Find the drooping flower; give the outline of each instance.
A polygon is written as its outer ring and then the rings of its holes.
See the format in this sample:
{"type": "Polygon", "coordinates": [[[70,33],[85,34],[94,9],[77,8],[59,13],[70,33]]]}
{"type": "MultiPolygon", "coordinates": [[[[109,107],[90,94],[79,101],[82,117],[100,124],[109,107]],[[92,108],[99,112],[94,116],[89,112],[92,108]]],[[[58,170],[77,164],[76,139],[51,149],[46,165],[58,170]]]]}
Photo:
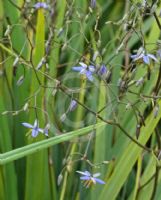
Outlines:
{"type": "Polygon", "coordinates": [[[160,60],[161,58],[161,50],[160,48],[157,52],[157,56],[158,56],[160,60]]]}
{"type": "Polygon", "coordinates": [[[158,62],[157,58],[152,54],[146,53],[144,49],[140,49],[142,50],[137,53],[138,54],[131,55],[131,59],[132,58],[134,62],[140,60],[142,60],[145,64],[150,65],[150,59],[155,60],[153,61],[158,62]]]}
{"type": "Polygon", "coordinates": [[[82,74],[86,75],[86,76],[88,80],[93,81],[93,75],[95,71],[95,67],[93,65],[89,65],[89,66],[82,62],[78,63],[82,66],[75,66],[71,68],[75,71],[81,72],[79,73],[82,74]]]}
{"type": "Polygon", "coordinates": [[[69,106],[69,110],[70,112],[74,111],[77,106],[77,102],[74,100],[72,100],[69,106]]]}
{"type": "Polygon", "coordinates": [[[91,0],[90,6],[92,7],[90,8],[95,8],[96,6],[96,0],[91,0]]]}
{"type": "Polygon", "coordinates": [[[45,2],[37,2],[33,7],[36,9],[42,8],[47,9],[49,8],[49,4],[48,6],[45,2]]]}
{"type": "Polygon", "coordinates": [[[103,64],[102,64],[97,73],[101,76],[106,75],[107,71],[107,69],[105,65],[103,64]]]}
{"type": "Polygon", "coordinates": [[[144,77],[141,77],[141,78],[137,80],[135,84],[136,86],[137,87],[141,85],[143,85],[144,81],[144,77]]]}
{"type": "Polygon", "coordinates": [[[83,171],[75,171],[78,173],[82,175],[84,175],[79,178],[84,181],[84,186],[87,188],[91,186],[93,184],[99,183],[100,184],[104,184],[106,183],[102,180],[98,178],[95,178],[101,175],[99,174],[101,173],[96,173],[92,175],[90,172],[86,171],[82,172],[83,171]]]}
{"type": "Polygon", "coordinates": [[[28,128],[32,129],[32,135],[31,133],[32,137],[34,137],[35,138],[38,134],[40,132],[46,135],[47,136],[48,136],[48,132],[47,129],[45,129],[39,128],[38,120],[36,119],[34,123],[34,125],[32,125],[28,123],[24,122],[23,124],[22,122],[22,125],[28,128]]]}
{"type": "Polygon", "coordinates": [[[66,112],[65,114],[64,112],[60,118],[61,121],[64,122],[67,116],[66,112]]]}

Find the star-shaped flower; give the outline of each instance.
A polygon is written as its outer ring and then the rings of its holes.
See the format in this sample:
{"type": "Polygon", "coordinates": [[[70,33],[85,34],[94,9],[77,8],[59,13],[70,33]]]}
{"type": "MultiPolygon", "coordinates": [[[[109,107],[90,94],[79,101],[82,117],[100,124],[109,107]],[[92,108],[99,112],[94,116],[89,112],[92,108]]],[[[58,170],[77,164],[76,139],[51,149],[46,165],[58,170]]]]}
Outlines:
{"type": "Polygon", "coordinates": [[[46,135],[47,137],[48,135],[48,130],[46,129],[39,128],[38,120],[36,119],[34,123],[34,125],[32,125],[28,123],[24,122],[23,124],[22,122],[22,125],[28,128],[32,129],[32,137],[34,137],[35,138],[38,134],[40,132],[46,135]]]}
{"type": "Polygon", "coordinates": [[[90,185],[98,183],[100,184],[104,184],[106,183],[102,180],[98,178],[95,178],[101,175],[99,174],[101,173],[96,173],[92,175],[90,172],[86,171],[82,172],[83,171],[75,171],[78,173],[82,175],[84,175],[79,178],[84,181],[85,181],[84,184],[87,189],[90,185]]]}
{"type": "Polygon", "coordinates": [[[157,58],[152,54],[146,53],[145,50],[142,50],[142,52],[138,52],[137,54],[131,55],[131,59],[132,58],[134,62],[138,60],[143,60],[144,63],[148,65],[150,65],[150,59],[155,60],[153,61],[158,62],[157,58]]]}
{"type": "Polygon", "coordinates": [[[93,75],[95,71],[95,67],[91,65],[89,65],[89,66],[82,62],[78,63],[82,66],[75,66],[71,68],[75,71],[81,72],[79,73],[82,74],[86,75],[87,79],[91,81],[93,81],[93,75]]]}

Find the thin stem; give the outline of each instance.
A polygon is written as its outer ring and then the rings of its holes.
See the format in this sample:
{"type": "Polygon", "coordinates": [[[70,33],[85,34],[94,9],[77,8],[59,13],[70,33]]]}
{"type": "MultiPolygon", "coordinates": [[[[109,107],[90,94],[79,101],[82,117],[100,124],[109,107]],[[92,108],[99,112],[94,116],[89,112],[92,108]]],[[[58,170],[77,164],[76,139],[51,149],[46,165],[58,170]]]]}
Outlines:
{"type": "Polygon", "coordinates": [[[120,124],[116,123],[116,124],[129,139],[130,139],[140,147],[149,152],[153,151],[149,148],[143,145],[136,140],[124,130],[124,129],[120,124]]]}
{"type": "Polygon", "coordinates": [[[150,200],[154,200],[155,195],[156,193],[158,181],[159,175],[159,166],[156,166],[156,170],[155,175],[154,184],[152,194],[150,200]]]}
{"type": "Polygon", "coordinates": [[[159,72],[156,84],[154,90],[154,94],[157,95],[159,91],[160,87],[158,86],[160,86],[161,78],[161,62],[160,65],[159,72]]]}
{"type": "Polygon", "coordinates": [[[159,20],[156,14],[156,12],[153,13],[153,14],[159,28],[161,31],[161,25],[159,20]]]}
{"type": "MultiPolygon", "coordinates": [[[[80,102],[78,101],[80,100],[76,99],[73,98],[77,103],[87,110],[94,115],[99,119],[104,122],[108,124],[117,126],[129,139],[138,145],[138,146],[147,151],[149,152],[153,151],[151,149],[143,145],[139,142],[126,132],[126,130],[118,123],[112,120],[107,120],[102,117],[97,113],[92,110],[88,107],[80,102]]],[[[71,98],[72,97],[70,93],[69,93],[67,88],[64,86],[60,84],[58,86],[59,89],[71,98]]]]}
{"type": "Polygon", "coordinates": [[[139,187],[138,192],[140,192],[140,190],[141,190],[146,186],[154,179],[155,175],[155,172],[143,185],[139,187]]]}

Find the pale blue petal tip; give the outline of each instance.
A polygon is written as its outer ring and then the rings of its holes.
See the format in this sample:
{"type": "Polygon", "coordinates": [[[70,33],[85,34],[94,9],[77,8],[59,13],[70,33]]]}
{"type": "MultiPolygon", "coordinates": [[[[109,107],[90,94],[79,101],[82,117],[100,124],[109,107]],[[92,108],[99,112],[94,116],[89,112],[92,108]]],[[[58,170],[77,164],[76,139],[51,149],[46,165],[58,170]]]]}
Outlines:
{"type": "Polygon", "coordinates": [[[149,64],[150,64],[150,61],[148,55],[144,55],[146,56],[143,56],[143,59],[144,63],[149,64]]]}

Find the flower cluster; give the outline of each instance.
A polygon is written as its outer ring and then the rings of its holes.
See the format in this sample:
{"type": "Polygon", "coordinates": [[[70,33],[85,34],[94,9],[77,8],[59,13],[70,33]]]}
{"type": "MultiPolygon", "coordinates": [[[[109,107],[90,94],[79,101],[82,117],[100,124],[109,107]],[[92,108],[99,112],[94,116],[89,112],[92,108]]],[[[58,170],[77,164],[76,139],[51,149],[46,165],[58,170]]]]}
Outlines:
{"type": "Polygon", "coordinates": [[[82,62],[78,63],[82,66],[75,66],[71,68],[75,71],[77,71],[81,73],[79,74],[84,74],[87,78],[89,81],[93,82],[94,78],[93,76],[96,72],[99,76],[102,76],[106,74],[107,73],[107,69],[105,65],[103,63],[101,66],[97,71],[96,68],[96,67],[92,65],[88,65],[82,62]]]}
{"type": "Polygon", "coordinates": [[[75,71],[81,72],[79,73],[82,74],[86,75],[87,79],[91,81],[93,81],[93,75],[95,71],[95,66],[91,65],[89,65],[89,66],[82,62],[78,63],[82,66],[75,66],[71,68],[75,71]]]}

